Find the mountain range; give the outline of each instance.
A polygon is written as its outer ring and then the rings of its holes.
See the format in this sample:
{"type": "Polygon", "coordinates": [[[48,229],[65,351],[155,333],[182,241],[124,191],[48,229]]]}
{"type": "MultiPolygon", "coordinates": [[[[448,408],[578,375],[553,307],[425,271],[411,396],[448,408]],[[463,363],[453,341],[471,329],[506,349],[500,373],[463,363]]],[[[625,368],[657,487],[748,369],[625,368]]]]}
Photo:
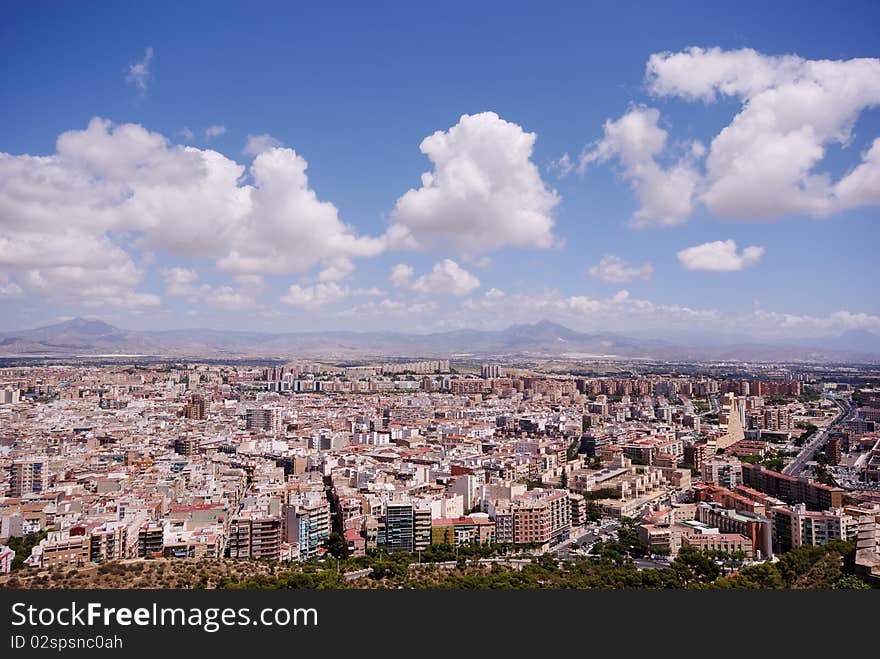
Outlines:
{"type": "Polygon", "coordinates": [[[610,332],[582,333],[549,321],[513,325],[501,330],[459,330],[422,334],[383,331],[379,332],[327,331],[269,333],[265,332],[200,329],[157,331],[125,330],[96,319],[76,318],[53,325],[27,330],[0,333],[0,357],[151,356],[221,358],[225,357],[320,358],[331,359],[436,357],[522,357],[526,358],[781,361],[844,361],[880,363],[880,336],[863,330],[850,330],[836,336],[761,342],[741,337],[696,333],[689,339],[685,334],[665,340],[647,337],[638,338],[610,332]]]}

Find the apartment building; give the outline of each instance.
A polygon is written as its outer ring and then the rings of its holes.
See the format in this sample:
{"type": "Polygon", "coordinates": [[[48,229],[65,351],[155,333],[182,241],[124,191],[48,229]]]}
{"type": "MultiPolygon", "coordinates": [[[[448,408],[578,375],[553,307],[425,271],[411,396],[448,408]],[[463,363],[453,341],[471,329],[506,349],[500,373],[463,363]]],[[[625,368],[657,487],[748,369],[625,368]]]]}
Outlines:
{"type": "Polygon", "coordinates": [[[227,552],[230,558],[245,558],[279,560],[281,551],[282,525],[280,517],[257,515],[259,514],[247,515],[234,516],[230,523],[227,544],[227,552]]]}
{"type": "Polygon", "coordinates": [[[44,457],[30,457],[13,460],[11,467],[10,487],[10,495],[14,497],[20,497],[32,494],[39,494],[49,489],[50,473],[48,459],[44,457]]]}
{"type": "Polygon", "coordinates": [[[245,414],[245,424],[246,430],[253,431],[262,431],[270,433],[276,433],[281,431],[282,425],[282,410],[279,408],[248,408],[245,414]]]}
{"type": "Polygon", "coordinates": [[[57,567],[78,567],[84,565],[89,561],[90,549],[90,542],[87,535],[73,535],[68,531],[51,532],[36,546],[32,549],[32,553],[25,561],[26,566],[44,569],[51,569],[57,567]]]}
{"type": "Polygon", "coordinates": [[[727,508],[717,503],[699,502],[696,507],[696,517],[697,521],[719,529],[722,533],[739,535],[748,539],[750,543],[750,556],[758,556],[763,559],[773,557],[773,522],[768,517],[747,511],[739,511],[727,508]]]}
{"type": "Polygon", "coordinates": [[[823,545],[834,540],[853,540],[857,537],[859,528],[858,519],[838,508],[832,508],[826,511],[809,511],[803,503],[794,505],[774,507],[770,512],[773,523],[774,550],[780,553],[806,545],[823,545]]]}
{"type": "Polygon", "coordinates": [[[285,542],[298,547],[300,561],[310,560],[318,555],[330,533],[330,506],[322,492],[306,494],[282,507],[282,516],[285,542]]]}
{"type": "Polygon", "coordinates": [[[534,543],[545,545],[562,539],[571,530],[571,505],[568,499],[568,492],[563,490],[551,490],[535,489],[528,492],[512,501],[513,527],[513,543],[518,544],[527,544],[534,543]]]}
{"type": "Polygon", "coordinates": [[[843,503],[844,489],[818,483],[806,478],[798,478],[770,470],[762,466],[746,463],[742,463],[743,484],[747,486],[780,499],[790,504],[804,503],[810,510],[825,510],[831,508],[840,508],[843,503]]]}

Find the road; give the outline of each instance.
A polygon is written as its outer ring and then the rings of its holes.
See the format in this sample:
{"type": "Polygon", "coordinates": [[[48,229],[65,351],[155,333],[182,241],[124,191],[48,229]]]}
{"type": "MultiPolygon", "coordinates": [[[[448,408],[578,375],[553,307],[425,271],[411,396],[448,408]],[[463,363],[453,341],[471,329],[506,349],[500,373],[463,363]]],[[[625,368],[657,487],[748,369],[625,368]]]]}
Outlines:
{"type": "Polygon", "coordinates": [[[555,549],[560,560],[571,560],[573,557],[573,551],[568,549],[568,545],[573,543],[581,547],[590,547],[597,541],[606,539],[613,532],[620,528],[621,524],[616,521],[606,521],[602,527],[580,527],[576,530],[573,530],[570,539],[566,541],[563,545],[555,549]]]}
{"type": "Polygon", "coordinates": [[[828,433],[849,416],[853,412],[853,408],[847,403],[836,398],[831,398],[839,408],[839,412],[833,421],[820,430],[816,431],[810,440],[804,444],[797,456],[787,465],[783,469],[782,473],[797,477],[801,475],[805,470],[808,462],[812,461],[814,453],[818,450],[823,447],[827,439],[828,433]]]}
{"type": "Polygon", "coordinates": [[[639,570],[648,569],[657,569],[670,567],[672,561],[668,559],[665,559],[656,560],[647,558],[636,558],[632,560],[639,570]]]}

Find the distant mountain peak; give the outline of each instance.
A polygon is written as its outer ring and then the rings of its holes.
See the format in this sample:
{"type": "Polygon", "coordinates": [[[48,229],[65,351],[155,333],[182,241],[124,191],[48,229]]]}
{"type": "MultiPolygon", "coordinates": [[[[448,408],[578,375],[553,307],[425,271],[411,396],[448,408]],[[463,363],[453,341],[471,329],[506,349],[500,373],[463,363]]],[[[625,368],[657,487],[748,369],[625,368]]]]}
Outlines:
{"type": "Polygon", "coordinates": [[[570,335],[574,331],[562,325],[545,319],[532,323],[523,323],[511,325],[504,331],[523,332],[530,331],[544,333],[555,333],[563,335],[570,335]]]}
{"type": "Polygon", "coordinates": [[[54,329],[72,331],[82,334],[101,336],[99,335],[114,334],[120,332],[121,330],[99,319],[93,318],[76,317],[51,326],[54,329]]]}

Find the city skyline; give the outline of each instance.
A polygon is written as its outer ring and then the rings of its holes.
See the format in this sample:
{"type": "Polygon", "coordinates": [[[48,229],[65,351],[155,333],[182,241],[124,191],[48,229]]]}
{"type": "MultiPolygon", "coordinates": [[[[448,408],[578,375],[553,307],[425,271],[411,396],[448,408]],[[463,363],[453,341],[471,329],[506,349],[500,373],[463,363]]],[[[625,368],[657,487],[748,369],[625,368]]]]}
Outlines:
{"type": "Polygon", "coordinates": [[[8,57],[0,148],[0,331],[22,330],[78,316],[99,317],[120,327],[173,328],[440,331],[463,328],[495,329],[547,319],[577,330],[673,334],[698,329],[761,338],[834,336],[853,329],[880,333],[880,301],[857,284],[875,276],[870,250],[880,212],[880,63],[872,30],[879,10],[868,3],[850,3],[848,11],[822,7],[783,35],[773,23],[786,12],[755,5],[695,12],[675,22],[660,9],[566,8],[566,21],[521,6],[468,8],[468,15],[411,15],[417,10],[352,9],[343,20],[312,8],[287,9],[270,22],[233,5],[211,17],[189,8],[168,8],[102,10],[102,33],[87,29],[94,7],[59,7],[50,23],[22,5],[2,30],[8,57]],[[603,23],[627,20],[627,33],[603,34],[603,23]],[[205,30],[189,30],[197,15],[205,30]]]}

